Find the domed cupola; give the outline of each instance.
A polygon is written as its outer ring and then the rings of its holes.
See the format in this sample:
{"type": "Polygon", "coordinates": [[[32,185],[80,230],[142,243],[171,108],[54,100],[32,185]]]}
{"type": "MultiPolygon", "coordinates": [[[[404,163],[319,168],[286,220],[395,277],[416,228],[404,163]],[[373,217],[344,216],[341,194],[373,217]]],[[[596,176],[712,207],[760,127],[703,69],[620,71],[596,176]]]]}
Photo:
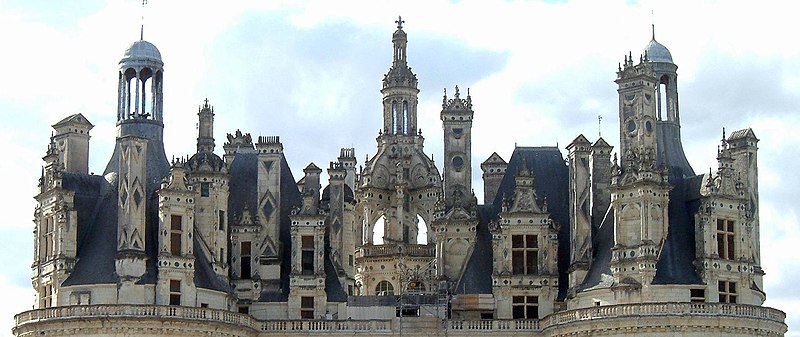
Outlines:
{"type": "Polygon", "coordinates": [[[159,124],[163,122],[163,63],[159,50],[150,42],[141,39],[129,45],[120,61],[118,96],[118,106],[117,121],[119,125],[127,121],[148,122],[159,124]]]}
{"type": "Polygon", "coordinates": [[[131,137],[146,140],[146,155],[143,162],[147,172],[146,176],[149,181],[148,194],[159,187],[161,179],[169,173],[170,165],[164,150],[163,139],[163,62],[159,50],[151,43],[140,38],[128,47],[119,63],[117,99],[118,97],[117,122],[117,145],[104,173],[115,172],[121,172],[120,158],[125,156],[121,140],[131,137]]]}
{"type": "Polygon", "coordinates": [[[644,49],[643,53],[651,62],[655,62],[674,63],[670,52],[664,45],[656,41],[654,33],[654,25],[653,28],[653,32],[651,40],[644,49]]]}
{"type": "Polygon", "coordinates": [[[154,44],[144,40],[140,40],[131,44],[126,50],[120,64],[126,63],[147,62],[152,62],[161,66],[163,66],[160,52],[154,44]]]}

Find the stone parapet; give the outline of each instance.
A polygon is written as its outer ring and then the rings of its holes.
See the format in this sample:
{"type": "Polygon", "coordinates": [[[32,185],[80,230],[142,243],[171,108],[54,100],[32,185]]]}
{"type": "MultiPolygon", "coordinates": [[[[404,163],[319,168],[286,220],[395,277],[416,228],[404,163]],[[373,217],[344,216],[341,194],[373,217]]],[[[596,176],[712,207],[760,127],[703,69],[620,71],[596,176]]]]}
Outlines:
{"type": "Polygon", "coordinates": [[[738,304],[704,303],[645,303],[594,307],[554,313],[539,320],[448,320],[438,324],[415,325],[414,320],[431,321],[432,317],[404,317],[402,323],[399,318],[366,320],[258,320],[248,315],[208,308],[144,305],[100,305],[68,306],[26,311],[15,316],[16,325],[13,330],[15,336],[30,336],[43,334],[49,336],[111,336],[118,332],[146,336],[248,336],[255,337],[299,335],[343,335],[426,336],[447,331],[451,336],[472,336],[476,333],[501,336],[517,335],[536,336],[645,336],[782,336],[786,332],[785,315],[782,311],[766,307],[738,304]],[[413,325],[414,329],[402,329],[413,325]]]}
{"type": "Polygon", "coordinates": [[[412,244],[384,244],[382,245],[364,246],[358,249],[355,256],[356,258],[367,257],[379,257],[386,256],[403,255],[411,257],[435,257],[435,246],[430,245],[412,244]]]}

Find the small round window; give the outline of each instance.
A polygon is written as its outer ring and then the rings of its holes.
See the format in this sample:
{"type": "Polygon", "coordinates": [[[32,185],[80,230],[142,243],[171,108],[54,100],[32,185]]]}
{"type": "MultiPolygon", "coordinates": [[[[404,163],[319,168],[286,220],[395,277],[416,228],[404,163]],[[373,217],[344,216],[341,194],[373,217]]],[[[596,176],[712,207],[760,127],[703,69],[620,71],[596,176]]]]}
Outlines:
{"type": "Polygon", "coordinates": [[[633,121],[629,121],[626,126],[626,128],[627,132],[631,133],[635,131],[636,129],[636,123],[633,121]]]}
{"type": "Polygon", "coordinates": [[[461,171],[462,167],[463,169],[464,162],[463,158],[460,156],[454,156],[452,160],[452,164],[453,166],[456,171],[461,171]]]}
{"type": "Polygon", "coordinates": [[[645,128],[648,133],[651,132],[652,132],[653,128],[652,122],[650,121],[646,121],[645,124],[645,128]]]}

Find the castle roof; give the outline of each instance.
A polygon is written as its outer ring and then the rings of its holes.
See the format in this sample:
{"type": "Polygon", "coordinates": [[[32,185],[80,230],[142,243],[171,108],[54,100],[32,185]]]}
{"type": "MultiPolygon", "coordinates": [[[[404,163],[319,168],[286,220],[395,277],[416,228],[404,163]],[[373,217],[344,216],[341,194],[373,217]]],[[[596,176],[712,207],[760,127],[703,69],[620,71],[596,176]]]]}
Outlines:
{"type": "Polygon", "coordinates": [[[143,60],[149,60],[161,62],[161,56],[160,52],[155,45],[147,41],[143,40],[139,40],[132,43],[126,50],[123,57],[123,61],[130,59],[143,60]]]}
{"type": "Polygon", "coordinates": [[[656,41],[655,36],[655,29],[653,24],[652,29],[652,37],[650,42],[646,46],[643,52],[649,60],[653,62],[674,63],[670,52],[664,45],[656,41]]]}
{"type": "Polygon", "coordinates": [[[478,211],[479,224],[476,229],[476,241],[474,249],[456,289],[457,293],[492,293],[491,273],[486,272],[492,269],[492,237],[489,231],[489,223],[497,217],[501,209],[504,197],[512,198],[516,187],[516,171],[525,166],[535,178],[533,183],[538,197],[537,203],[541,204],[547,197],[548,210],[553,220],[560,224],[559,235],[558,267],[559,271],[561,288],[558,297],[563,298],[566,294],[566,270],[568,262],[569,219],[568,170],[561,153],[557,147],[516,147],[508,163],[508,167],[499,187],[497,195],[492,204],[479,206],[478,211]]]}
{"type": "Polygon", "coordinates": [[[655,62],[674,63],[670,52],[665,46],[654,39],[653,39],[645,46],[644,52],[647,56],[650,61],[655,62]]]}

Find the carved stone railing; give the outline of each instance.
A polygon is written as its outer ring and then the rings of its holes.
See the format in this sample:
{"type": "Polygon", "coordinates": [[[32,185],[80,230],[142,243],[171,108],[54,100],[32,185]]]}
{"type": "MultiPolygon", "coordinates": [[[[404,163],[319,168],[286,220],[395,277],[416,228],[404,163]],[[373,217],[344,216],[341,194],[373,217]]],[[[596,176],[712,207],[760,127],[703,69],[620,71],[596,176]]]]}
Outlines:
{"type": "Polygon", "coordinates": [[[32,323],[73,319],[110,318],[133,318],[167,320],[171,319],[192,320],[214,323],[222,323],[264,332],[272,331],[297,332],[319,331],[338,332],[391,332],[391,320],[274,320],[260,321],[248,315],[223,310],[192,307],[144,305],[86,305],[84,306],[68,306],[26,311],[15,316],[16,327],[32,323]]]}
{"type": "Polygon", "coordinates": [[[452,320],[448,321],[447,327],[449,330],[460,331],[540,331],[539,324],[539,320],[505,320],[496,319],[492,320],[452,320]]]}
{"type": "Polygon", "coordinates": [[[182,319],[211,321],[256,329],[260,329],[260,322],[251,316],[223,310],[205,308],[174,306],[140,305],[112,305],[85,305],[57,307],[27,311],[15,316],[15,322],[17,326],[29,323],[52,320],[99,317],[108,318],[137,318],[182,319]]]}
{"type": "MultiPolygon", "coordinates": [[[[248,315],[222,310],[191,307],[144,305],[87,305],[83,306],[68,306],[26,311],[15,316],[16,329],[28,325],[35,328],[36,324],[74,319],[104,319],[123,318],[152,319],[161,321],[176,320],[194,320],[205,323],[220,323],[254,332],[279,332],[287,334],[297,333],[306,334],[313,332],[328,334],[357,334],[394,333],[399,327],[390,319],[358,320],[258,320],[248,315]]],[[[643,303],[594,307],[560,312],[549,315],[539,320],[449,320],[438,327],[457,332],[527,331],[538,332],[561,326],[614,318],[639,317],[722,317],[752,319],[774,322],[784,326],[786,315],[782,311],[766,307],[738,304],[704,303],[643,303]]]]}
{"type": "Polygon", "coordinates": [[[613,318],[651,316],[724,316],[742,318],[763,319],[783,323],[786,317],[785,313],[779,310],[767,307],[739,304],[711,303],[678,303],[668,302],[666,303],[649,303],[603,306],[572,310],[551,314],[540,320],[540,326],[543,331],[548,327],[580,321],[613,318]]]}
{"type": "Polygon", "coordinates": [[[262,321],[260,331],[267,332],[273,332],[277,331],[288,332],[310,332],[308,331],[317,332],[391,332],[391,320],[291,320],[271,320],[269,321],[262,321]]]}
{"type": "Polygon", "coordinates": [[[411,244],[384,244],[382,245],[364,246],[358,249],[355,258],[368,257],[374,257],[398,255],[403,255],[413,257],[435,257],[435,246],[431,245],[411,244]]]}

